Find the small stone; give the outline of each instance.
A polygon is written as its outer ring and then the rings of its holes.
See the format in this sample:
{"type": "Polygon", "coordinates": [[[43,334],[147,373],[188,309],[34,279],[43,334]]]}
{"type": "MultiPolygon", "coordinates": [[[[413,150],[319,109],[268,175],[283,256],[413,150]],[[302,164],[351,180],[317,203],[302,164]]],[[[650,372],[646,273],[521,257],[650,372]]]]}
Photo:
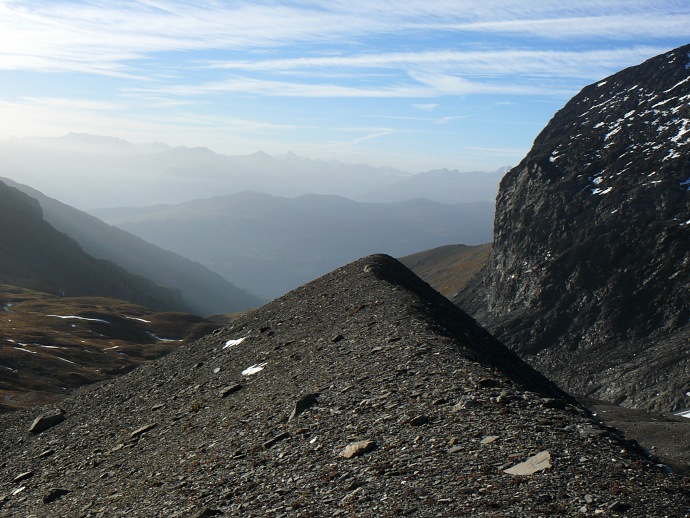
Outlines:
{"type": "Polygon", "coordinates": [[[566,403],[562,399],[552,398],[544,398],[543,401],[543,407],[546,408],[561,410],[566,410],[566,403]]]}
{"type": "Polygon", "coordinates": [[[38,455],[39,458],[44,458],[49,456],[55,453],[56,452],[52,449],[48,449],[46,450],[45,450],[38,455]]]}
{"type": "Polygon", "coordinates": [[[421,415],[414,418],[410,420],[410,425],[415,426],[421,426],[426,424],[430,422],[430,417],[426,415],[421,415]]]}
{"type": "Polygon", "coordinates": [[[460,452],[462,449],[462,447],[460,446],[454,446],[449,449],[449,453],[453,454],[454,453],[460,452]]]}
{"type": "Polygon", "coordinates": [[[612,511],[626,511],[630,509],[632,505],[625,503],[623,503],[619,501],[615,501],[609,505],[608,509],[612,511]]]}
{"type": "Polygon", "coordinates": [[[219,393],[220,397],[224,398],[231,394],[236,392],[242,389],[242,385],[238,383],[236,384],[231,386],[227,386],[221,389],[219,393]]]}
{"type": "Polygon", "coordinates": [[[333,343],[337,343],[341,341],[346,338],[341,334],[338,334],[331,339],[331,340],[333,343]]]}
{"type": "Polygon", "coordinates": [[[160,403],[152,406],[151,409],[153,411],[161,409],[165,407],[165,405],[164,403],[160,403]]]}
{"type": "Polygon", "coordinates": [[[60,423],[65,420],[65,411],[59,408],[55,410],[41,415],[34,420],[29,429],[29,432],[36,435],[60,423]]]}
{"type": "Polygon", "coordinates": [[[318,402],[319,393],[310,393],[296,401],[293,409],[289,417],[289,421],[291,421],[297,417],[302,413],[318,402]]]}
{"type": "Polygon", "coordinates": [[[130,439],[134,439],[149,431],[157,426],[157,424],[155,423],[151,423],[149,424],[144,426],[134,431],[130,434],[130,439]]]}
{"type": "Polygon", "coordinates": [[[29,478],[30,478],[35,474],[31,471],[26,471],[16,476],[13,480],[13,482],[18,483],[28,479],[29,478]]]}
{"type": "Polygon", "coordinates": [[[52,502],[70,493],[71,491],[63,488],[51,488],[46,495],[43,496],[43,503],[47,504],[52,502]]]}
{"type": "Polygon", "coordinates": [[[497,440],[500,437],[495,435],[493,436],[488,436],[483,438],[480,442],[480,444],[484,445],[489,444],[497,440]]]}
{"type": "Polygon", "coordinates": [[[204,507],[192,516],[192,518],[206,518],[208,517],[221,515],[224,514],[220,511],[206,507],[204,507]]]}
{"type": "Polygon", "coordinates": [[[477,384],[478,386],[484,388],[490,388],[498,386],[498,381],[494,379],[490,378],[482,378],[477,384]]]}
{"type": "Polygon", "coordinates": [[[340,454],[340,456],[348,459],[368,453],[376,449],[377,445],[374,441],[370,440],[364,440],[349,444],[340,454]]]}
{"type": "Polygon", "coordinates": [[[594,498],[591,495],[587,494],[584,497],[584,499],[587,504],[591,504],[594,502],[594,498]]]}
{"type": "Polygon", "coordinates": [[[550,452],[545,450],[527,459],[527,460],[508,469],[504,470],[504,472],[514,475],[530,475],[537,472],[551,467],[551,461],[550,452]]]}
{"type": "Polygon", "coordinates": [[[468,409],[478,405],[478,401],[475,398],[471,397],[460,402],[453,406],[453,411],[456,412],[468,409]]]}
{"type": "Polygon", "coordinates": [[[290,437],[290,433],[288,432],[284,432],[263,443],[262,447],[265,449],[269,449],[279,442],[286,439],[290,437]]]}

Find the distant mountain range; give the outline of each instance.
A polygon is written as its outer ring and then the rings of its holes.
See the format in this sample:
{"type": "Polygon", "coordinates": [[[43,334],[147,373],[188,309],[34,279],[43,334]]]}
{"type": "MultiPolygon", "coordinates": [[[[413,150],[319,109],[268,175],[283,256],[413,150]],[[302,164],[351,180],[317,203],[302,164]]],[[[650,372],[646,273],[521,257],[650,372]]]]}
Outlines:
{"type": "Polygon", "coordinates": [[[95,210],[92,214],[158,246],[199,262],[236,284],[265,298],[274,298],[347,262],[377,251],[399,256],[450,243],[481,244],[490,240],[494,205],[490,201],[449,205],[422,199],[416,199],[395,203],[363,203],[336,196],[308,195],[292,198],[277,197],[254,192],[245,192],[240,194],[196,200],[178,205],[95,210]]]}
{"type": "Polygon", "coordinates": [[[364,202],[394,202],[420,197],[445,203],[494,201],[500,178],[505,170],[489,173],[466,173],[444,170],[413,174],[395,169],[334,161],[312,160],[292,154],[273,156],[260,152],[243,156],[220,155],[206,148],[171,147],[163,144],[133,144],[120,139],[83,134],[72,134],[59,138],[28,138],[0,140],[0,174],[37,189],[51,197],[81,209],[124,206],[145,206],[162,203],[173,204],[219,195],[228,195],[246,191],[258,191],[275,196],[294,197],[306,194],[336,195],[364,202]]]}
{"type": "Polygon", "coordinates": [[[216,313],[232,313],[263,304],[263,300],[233,285],[220,275],[212,272],[200,264],[146,242],[130,233],[109,225],[90,215],[44,195],[28,186],[19,184],[7,178],[0,178],[0,180],[22,191],[38,201],[46,222],[76,241],[85,252],[98,259],[106,259],[115,263],[132,273],[151,279],[160,285],[175,289],[182,304],[176,309],[186,308],[200,315],[210,315],[216,313]]]}
{"type": "Polygon", "coordinates": [[[690,407],[688,380],[690,369],[690,102],[690,45],[664,54],[584,88],[556,114],[536,140],[530,154],[503,178],[497,200],[492,252],[482,275],[456,299],[493,333],[542,371],[571,391],[611,400],[628,406],[662,410],[677,410],[690,407]]]}

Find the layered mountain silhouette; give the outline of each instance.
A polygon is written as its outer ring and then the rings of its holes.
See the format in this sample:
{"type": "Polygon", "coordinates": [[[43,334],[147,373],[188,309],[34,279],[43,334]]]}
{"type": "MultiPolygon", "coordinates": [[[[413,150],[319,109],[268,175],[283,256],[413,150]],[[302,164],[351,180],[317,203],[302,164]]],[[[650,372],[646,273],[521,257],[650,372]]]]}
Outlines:
{"type": "Polygon", "coordinates": [[[404,177],[392,184],[366,194],[361,198],[366,201],[381,202],[399,202],[417,198],[423,198],[448,204],[463,203],[478,201],[493,201],[496,196],[499,182],[503,176],[510,168],[502,168],[492,172],[460,172],[456,170],[443,169],[430,171],[404,177]]]}
{"type": "Polygon", "coordinates": [[[200,264],[153,245],[127,232],[107,224],[88,214],[48,197],[36,190],[8,179],[0,178],[5,183],[22,191],[38,201],[41,207],[44,219],[53,227],[74,239],[85,252],[96,258],[109,260],[133,273],[154,281],[158,284],[177,290],[186,307],[196,314],[207,315],[222,313],[232,313],[261,305],[263,301],[257,297],[235,286],[216,273],[212,272],[200,264]]]}
{"type": "Polygon", "coordinates": [[[381,251],[394,256],[400,256],[449,243],[480,244],[490,239],[494,204],[487,202],[449,205],[422,199],[390,204],[361,203],[337,196],[307,195],[294,198],[282,198],[254,192],[245,192],[239,194],[192,201],[178,205],[123,209],[106,209],[93,212],[96,216],[158,246],[199,262],[236,284],[266,298],[274,298],[339,266],[363,256],[381,251]]]}
{"type": "Polygon", "coordinates": [[[85,253],[74,240],[59,232],[45,221],[38,201],[12,187],[0,182],[0,240],[2,244],[0,251],[0,283],[18,286],[63,296],[78,296],[95,295],[119,298],[159,310],[187,309],[177,291],[156,284],[142,277],[133,275],[111,262],[94,258],[85,253]]]}
{"type": "Polygon", "coordinates": [[[62,402],[60,408],[16,412],[0,417],[0,511],[7,516],[290,516],[367,516],[574,515],[580,513],[683,516],[689,503],[680,478],[668,473],[635,444],[592,418],[572,400],[478,326],[476,322],[392,258],[379,255],[359,260],[300,288],[188,346],[121,377],[89,387],[62,402]]]}
{"type": "Polygon", "coordinates": [[[404,201],[410,198],[425,197],[434,201],[453,203],[494,200],[500,173],[467,173],[443,170],[412,174],[394,168],[345,163],[334,160],[313,160],[290,153],[274,156],[261,152],[239,156],[222,155],[205,148],[172,147],[164,144],[134,144],[117,138],[73,133],[59,138],[22,138],[0,139],[0,175],[31,186],[71,206],[87,210],[99,207],[126,206],[145,206],[161,203],[173,204],[224,194],[228,195],[248,191],[263,192],[274,196],[295,197],[310,193],[341,196],[364,202],[404,201]]]}
{"type": "Polygon", "coordinates": [[[690,102],[690,46],[685,46],[620,72],[582,90],[556,114],[535,141],[532,150],[501,182],[496,208],[493,249],[482,275],[456,299],[494,334],[553,379],[575,393],[588,394],[629,406],[669,410],[689,407],[688,374],[690,367],[690,102]]]}

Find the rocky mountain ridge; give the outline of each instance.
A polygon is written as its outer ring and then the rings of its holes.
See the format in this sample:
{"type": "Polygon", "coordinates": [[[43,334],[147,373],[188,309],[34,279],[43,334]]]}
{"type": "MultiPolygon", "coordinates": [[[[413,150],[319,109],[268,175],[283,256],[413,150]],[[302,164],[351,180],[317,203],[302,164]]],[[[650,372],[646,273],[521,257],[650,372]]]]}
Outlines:
{"type": "Polygon", "coordinates": [[[86,388],[62,402],[61,409],[22,411],[0,417],[0,515],[13,517],[82,516],[298,516],[529,516],[591,514],[613,516],[684,515],[690,503],[682,479],[671,474],[634,443],[602,425],[571,399],[480,328],[474,321],[392,258],[378,255],[362,259],[303,286],[189,346],[116,379],[86,388]]]}
{"type": "Polygon", "coordinates": [[[492,253],[482,275],[455,299],[491,331],[540,370],[575,393],[592,395],[634,407],[669,410],[690,407],[690,325],[690,94],[690,46],[685,46],[620,72],[582,90],[556,114],[536,140],[528,156],[502,179],[497,200],[492,253]]]}

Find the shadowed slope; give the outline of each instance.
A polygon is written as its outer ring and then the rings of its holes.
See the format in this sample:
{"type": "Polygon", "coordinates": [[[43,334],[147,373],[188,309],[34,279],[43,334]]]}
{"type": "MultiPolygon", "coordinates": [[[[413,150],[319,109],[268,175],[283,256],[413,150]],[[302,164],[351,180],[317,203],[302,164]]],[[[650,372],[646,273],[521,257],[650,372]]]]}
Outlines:
{"type": "Polygon", "coordinates": [[[36,200],[0,181],[0,278],[0,282],[45,292],[70,296],[94,295],[115,297],[160,310],[184,309],[185,305],[174,290],[162,287],[142,277],[136,276],[108,261],[95,259],[84,252],[75,241],[56,230],[43,219],[41,208],[36,200]]]}

